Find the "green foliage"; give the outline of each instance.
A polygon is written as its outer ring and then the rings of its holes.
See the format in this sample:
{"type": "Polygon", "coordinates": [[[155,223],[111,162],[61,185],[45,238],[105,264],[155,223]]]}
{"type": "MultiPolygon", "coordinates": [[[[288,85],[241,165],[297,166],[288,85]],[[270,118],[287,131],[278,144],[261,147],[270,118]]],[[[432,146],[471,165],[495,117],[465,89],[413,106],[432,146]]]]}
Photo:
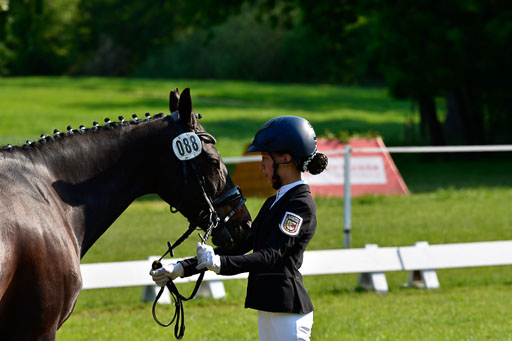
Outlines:
{"type": "Polygon", "coordinates": [[[144,2],[137,0],[37,0],[15,1],[3,0],[0,12],[0,75],[70,74],[167,78],[228,79],[263,81],[359,84],[387,84],[395,98],[408,99],[419,102],[421,139],[430,134],[430,144],[470,144],[509,143],[511,139],[508,128],[512,122],[510,95],[511,91],[512,26],[510,22],[512,2],[479,0],[467,2],[455,0],[440,1],[387,1],[323,0],[193,1],[185,0],[144,2]],[[440,97],[446,99],[446,115],[437,113],[434,101],[440,97]]]}
{"type": "Polygon", "coordinates": [[[470,144],[507,143],[511,140],[507,130],[512,120],[510,98],[511,87],[509,80],[512,76],[512,67],[508,61],[512,55],[510,17],[512,13],[511,3],[504,1],[492,2],[481,0],[467,2],[455,0],[436,2],[423,0],[412,3],[406,0],[394,1],[379,0],[375,1],[330,1],[291,0],[269,1],[263,0],[264,9],[282,9],[281,16],[291,13],[290,8],[298,7],[302,15],[301,25],[307,26],[311,31],[324,39],[323,50],[329,54],[329,60],[335,60],[334,68],[323,76],[326,81],[358,81],[385,80],[394,96],[418,101],[421,115],[421,131],[425,136],[428,132],[431,144],[460,143],[470,144]],[[439,96],[447,98],[447,120],[443,128],[434,107],[434,100],[439,96]]]}
{"type": "MultiPolygon", "coordinates": [[[[512,75],[512,66],[503,59],[511,56],[512,48],[509,42],[512,38],[512,31],[508,19],[512,12],[511,2],[472,1],[468,2],[452,0],[439,2],[425,1],[392,1],[373,1],[367,9],[373,19],[370,24],[373,34],[371,48],[368,52],[379,56],[378,64],[390,87],[392,93],[398,98],[412,98],[422,102],[431,100],[436,96],[447,97],[449,102],[446,129],[446,140],[451,143],[482,144],[508,140],[505,136],[511,136],[501,127],[510,121],[510,102],[504,98],[512,91],[509,80],[512,75]],[[377,12],[375,4],[381,5],[377,12]]],[[[443,139],[438,136],[443,133],[434,123],[429,126],[433,143],[443,139]]],[[[436,118],[436,113],[425,110],[425,125],[436,118]]]]}
{"type": "Polygon", "coordinates": [[[7,11],[0,11],[0,17],[5,19],[0,21],[3,32],[0,42],[0,75],[52,74],[65,72],[69,66],[70,60],[73,56],[72,51],[74,40],[73,34],[76,14],[76,4],[78,0],[54,0],[50,2],[39,0],[29,0],[25,1],[10,1],[7,11]]]}
{"type": "Polygon", "coordinates": [[[272,78],[272,65],[277,57],[276,53],[281,43],[282,32],[275,32],[269,27],[255,21],[253,12],[245,11],[239,15],[232,18],[222,25],[195,31],[178,37],[178,41],[161,49],[150,53],[149,58],[135,70],[134,75],[139,76],[166,78],[170,77],[177,78],[189,77],[193,78],[216,79],[220,78],[229,79],[236,79],[259,80],[272,78]]]}
{"type": "Polygon", "coordinates": [[[80,62],[82,70],[87,74],[114,76],[127,75],[155,49],[159,49],[170,44],[177,38],[196,28],[208,26],[224,20],[230,15],[238,11],[241,3],[237,1],[223,1],[221,6],[217,1],[153,1],[147,2],[135,0],[80,0],[78,5],[81,15],[81,19],[78,25],[79,33],[79,49],[84,56],[80,62]]]}
{"type": "Polygon", "coordinates": [[[321,82],[335,79],[330,76],[334,67],[333,62],[326,49],[326,42],[308,28],[297,24],[299,16],[295,11],[289,21],[295,24],[291,27],[282,23],[271,24],[271,18],[264,16],[258,19],[258,10],[251,6],[245,6],[239,14],[230,18],[223,24],[207,28],[195,30],[177,37],[177,41],[149,53],[147,59],[134,69],[133,75],[137,77],[172,78],[221,79],[233,79],[263,81],[302,82],[321,82]]]}

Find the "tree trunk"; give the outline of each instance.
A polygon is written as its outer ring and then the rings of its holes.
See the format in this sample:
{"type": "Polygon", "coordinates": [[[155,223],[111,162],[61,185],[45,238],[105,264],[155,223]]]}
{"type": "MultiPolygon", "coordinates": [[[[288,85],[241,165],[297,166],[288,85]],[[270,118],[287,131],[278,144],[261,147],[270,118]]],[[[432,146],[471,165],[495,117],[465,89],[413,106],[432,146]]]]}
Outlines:
{"type": "Polygon", "coordinates": [[[433,145],[444,145],[445,141],[443,131],[440,123],[437,116],[435,101],[432,96],[420,96],[418,100],[419,104],[420,115],[421,121],[421,125],[428,127],[430,142],[433,145]]]}
{"type": "Polygon", "coordinates": [[[446,103],[447,113],[446,120],[444,125],[444,129],[447,143],[450,144],[460,145],[465,143],[465,133],[461,109],[456,97],[453,93],[449,93],[446,97],[446,103]]]}
{"type": "Polygon", "coordinates": [[[512,98],[510,98],[510,92],[506,90],[495,90],[487,99],[486,104],[488,111],[488,120],[487,143],[492,144],[507,144],[512,142],[512,136],[510,132],[512,125],[512,117],[511,113],[512,103],[512,98]]]}
{"type": "Polygon", "coordinates": [[[43,0],[36,0],[35,5],[35,10],[36,14],[41,15],[43,12],[43,0]]]}
{"type": "Polygon", "coordinates": [[[0,7],[0,41],[4,42],[6,41],[7,33],[6,35],[7,25],[7,11],[3,11],[0,7]]]}
{"type": "Polygon", "coordinates": [[[460,111],[460,117],[462,121],[462,125],[464,130],[464,136],[465,144],[469,145],[486,144],[484,123],[483,106],[480,96],[477,91],[464,87],[455,91],[453,94],[456,105],[460,111]]]}

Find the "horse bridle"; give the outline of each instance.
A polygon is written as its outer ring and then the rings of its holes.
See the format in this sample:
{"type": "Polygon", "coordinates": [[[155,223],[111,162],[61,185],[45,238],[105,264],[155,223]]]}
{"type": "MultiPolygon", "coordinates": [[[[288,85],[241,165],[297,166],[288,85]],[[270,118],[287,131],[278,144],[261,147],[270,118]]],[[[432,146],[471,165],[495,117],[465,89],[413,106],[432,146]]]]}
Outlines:
{"type": "MultiPolygon", "coordinates": [[[[189,223],[189,227],[183,236],[178,239],[173,245],[170,252],[173,257],[172,249],[176,247],[194,231],[196,227],[201,226],[205,221],[207,225],[204,236],[199,235],[204,244],[209,238],[214,229],[219,228],[219,223],[222,228],[227,230],[225,225],[245,203],[247,199],[243,196],[239,187],[235,186],[229,190],[224,189],[216,199],[212,200],[206,189],[205,182],[205,178],[200,169],[196,164],[193,158],[185,161],[181,161],[185,181],[188,181],[187,173],[187,169],[191,168],[194,177],[206,204],[206,208],[198,212],[197,218],[187,217],[189,223]],[[231,203],[237,201],[232,210],[221,219],[216,209],[231,203]]],[[[181,124],[181,120],[177,111],[169,115],[171,123],[180,135],[185,132],[181,124]]],[[[202,137],[206,136],[211,141],[215,142],[215,138],[207,132],[197,132],[193,132],[198,135],[203,142],[206,141],[202,137]]],[[[171,206],[171,212],[175,213],[180,210],[171,206]]],[[[229,231],[226,231],[227,235],[231,238],[229,231]]]]}
{"type": "MultiPolygon", "coordinates": [[[[159,259],[154,261],[152,265],[153,270],[162,267],[161,260],[168,254],[174,257],[173,250],[183,242],[203,221],[207,221],[207,227],[204,235],[198,234],[204,244],[207,242],[213,231],[221,225],[224,233],[228,234],[229,238],[233,238],[225,225],[245,203],[246,199],[242,194],[240,189],[237,185],[228,190],[224,189],[218,197],[213,200],[206,190],[205,185],[205,178],[193,159],[182,161],[182,170],[187,180],[187,165],[189,165],[207,205],[206,209],[201,210],[198,214],[199,219],[187,218],[189,222],[189,226],[186,232],[173,244],[167,243],[168,249],[159,259]],[[236,201],[237,202],[233,209],[221,219],[216,209],[236,201]]],[[[176,309],[173,319],[167,324],[160,322],[156,316],[156,305],[163,292],[164,287],[161,288],[155,299],[152,309],[153,317],[158,324],[164,327],[169,327],[175,320],[176,323],[174,332],[176,339],[182,339],[185,330],[183,302],[191,299],[196,295],[205,273],[204,269],[200,274],[192,293],[188,298],[181,295],[172,280],[169,280],[166,286],[170,292],[175,303],[176,309]]],[[[175,112],[169,115],[171,123],[180,135],[186,133],[180,123],[179,113],[175,112]]],[[[193,132],[199,136],[208,136],[211,140],[215,141],[212,135],[205,132],[193,132]]],[[[171,206],[171,212],[175,213],[180,210],[171,206]]]]}

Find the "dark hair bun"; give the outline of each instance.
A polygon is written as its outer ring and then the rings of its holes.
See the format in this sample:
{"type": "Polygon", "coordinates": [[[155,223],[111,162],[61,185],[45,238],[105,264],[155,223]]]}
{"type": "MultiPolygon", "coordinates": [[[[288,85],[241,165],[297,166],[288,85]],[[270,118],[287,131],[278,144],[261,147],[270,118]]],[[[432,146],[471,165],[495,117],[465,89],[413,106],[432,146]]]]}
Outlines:
{"type": "Polygon", "coordinates": [[[321,153],[317,152],[319,153],[316,153],[312,160],[308,165],[307,169],[310,173],[314,175],[319,174],[325,170],[328,164],[328,158],[325,154],[321,153]]]}

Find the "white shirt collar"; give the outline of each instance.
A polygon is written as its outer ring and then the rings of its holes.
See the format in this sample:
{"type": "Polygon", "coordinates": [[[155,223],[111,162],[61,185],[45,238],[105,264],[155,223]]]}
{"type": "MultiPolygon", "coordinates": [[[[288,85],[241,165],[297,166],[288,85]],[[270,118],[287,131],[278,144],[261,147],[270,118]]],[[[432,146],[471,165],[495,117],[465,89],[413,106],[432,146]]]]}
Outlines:
{"type": "Polygon", "coordinates": [[[302,180],[301,180],[294,182],[280,187],[277,193],[276,198],[274,202],[271,207],[272,208],[277,201],[282,197],[283,197],[285,193],[289,191],[291,189],[299,185],[305,184],[306,183],[302,180]]]}

